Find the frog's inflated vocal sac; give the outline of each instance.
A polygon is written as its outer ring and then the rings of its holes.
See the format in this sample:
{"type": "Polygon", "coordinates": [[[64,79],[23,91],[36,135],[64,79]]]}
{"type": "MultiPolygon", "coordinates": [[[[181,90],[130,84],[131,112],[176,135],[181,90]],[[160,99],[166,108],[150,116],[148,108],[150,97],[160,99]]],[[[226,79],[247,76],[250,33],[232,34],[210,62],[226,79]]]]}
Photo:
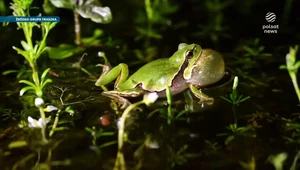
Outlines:
{"type": "Polygon", "coordinates": [[[225,75],[225,64],[221,55],[217,52],[211,49],[202,49],[200,45],[196,44],[190,44],[180,43],[177,51],[169,58],[163,58],[152,61],[143,66],[129,77],[128,76],[128,67],[126,64],[122,63],[111,69],[109,67],[105,67],[103,72],[95,84],[99,86],[105,85],[115,80],[115,90],[103,92],[104,95],[109,97],[116,101],[122,103],[128,101],[122,97],[135,97],[145,93],[156,92],[161,97],[165,97],[165,90],[169,87],[171,91],[172,95],[178,94],[188,88],[190,88],[191,92],[199,99],[201,103],[206,102],[211,104],[213,102],[213,98],[207,96],[201,92],[198,88],[212,84],[220,80],[225,75]]]}

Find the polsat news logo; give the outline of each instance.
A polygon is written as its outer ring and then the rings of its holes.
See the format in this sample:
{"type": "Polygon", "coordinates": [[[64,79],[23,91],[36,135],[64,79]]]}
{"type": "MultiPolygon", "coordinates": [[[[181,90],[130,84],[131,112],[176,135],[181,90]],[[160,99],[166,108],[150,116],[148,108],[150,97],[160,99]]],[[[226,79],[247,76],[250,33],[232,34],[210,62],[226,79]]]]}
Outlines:
{"type": "MultiPolygon", "coordinates": [[[[264,33],[268,34],[273,33],[277,33],[279,28],[279,25],[275,25],[267,24],[268,25],[263,25],[262,28],[264,32],[264,33]]],[[[266,13],[265,18],[268,23],[272,23],[275,22],[276,18],[276,17],[275,13],[271,12],[267,12],[269,13],[266,13]]]]}

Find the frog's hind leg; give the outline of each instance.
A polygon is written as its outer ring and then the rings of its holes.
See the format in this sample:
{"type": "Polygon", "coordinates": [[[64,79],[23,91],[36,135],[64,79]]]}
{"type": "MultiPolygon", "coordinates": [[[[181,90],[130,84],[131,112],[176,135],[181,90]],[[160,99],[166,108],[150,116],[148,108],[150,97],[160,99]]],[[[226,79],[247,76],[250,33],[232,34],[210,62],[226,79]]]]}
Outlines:
{"type": "Polygon", "coordinates": [[[99,66],[103,67],[103,71],[99,78],[94,85],[99,86],[105,85],[115,80],[116,78],[115,84],[115,88],[117,88],[119,84],[121,84],[126,81],[126,80],[128,77],[128,67],[126,64],[122,63],[119,64],[119,65],[111,69],[109,68],[111,67],[104,65],[100,64],[96,65],[99,66]]]}
{"type": "Polygon", "coordinates": [[[102,95],[103,95],[111,99],[115,102],[121,105],[122,105],[121,108],[122,110],[126,108],[130,105],[131,105],[130,101],[127,99],[116,94],[110,93],[112,94],[103,92],[102,95]]]}
{"type": "Polygon", "coordinates": [[[135,97],[139,96],[144,92],[138,89],[129,89],[127,90],[118,90],[106,91],[102,92],[103,95],[108,97],[115,101],[115,102],[120,104],[122,105],[121,109],[124,109],[130,105],[132,105],[131,104],[128,99],[124,98],[127,97],[135,97]]]}
{"type": "Polygon", "coordinates": [[[203,104],[204,103],[210,105],[212,105],[214,102],[214,98],[210,97],[205,94],[201,92],[201,89],[197,89],[194,85],[190,84],[189,87],[192,93],[199,99],[201,100],[197,103],[203,104]]]}

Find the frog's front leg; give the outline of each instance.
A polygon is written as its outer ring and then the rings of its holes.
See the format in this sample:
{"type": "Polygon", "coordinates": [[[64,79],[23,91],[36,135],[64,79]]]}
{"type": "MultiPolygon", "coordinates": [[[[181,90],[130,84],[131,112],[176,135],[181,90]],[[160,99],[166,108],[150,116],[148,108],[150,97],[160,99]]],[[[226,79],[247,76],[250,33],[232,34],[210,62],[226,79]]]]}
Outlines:
{"type": "Polygon", "coordinates": [[[130,105],[132,104],[125,98],[123,97],[136,97],[144,93],[139,89],[129,89],[127,90],[118,90],[106,91],[102,93],[103,95],[108,97],[115,101],[116,102],[122,105],[121,109],[124,109],[130,105]]]}
{"type": "Polygon", "coordinates": [[[201,90],[198,90],[198,88],[192,84],[189,84],[189,87],[192,93],[199,99],[200,99],[199,103],[205,103],[209,105],[212,105],[214,101],[214,98],[208,96],[201,92],[201,90]]]}
{"type": "Polygon", "coordinates": [[[99,78],[96,82],[95,85],[98,86],[102,86],[107,84],[115,80],[116,78],[115,84],[115,88],[117,88],[119,84],[121,84],[127,80],[128,76],[128,67],[126,64],[122,63],[119,64],[119,65],[115,67],[110,70],[109,66],[105,65],[99,65],[103,67],[103,71],[99,78]]]}

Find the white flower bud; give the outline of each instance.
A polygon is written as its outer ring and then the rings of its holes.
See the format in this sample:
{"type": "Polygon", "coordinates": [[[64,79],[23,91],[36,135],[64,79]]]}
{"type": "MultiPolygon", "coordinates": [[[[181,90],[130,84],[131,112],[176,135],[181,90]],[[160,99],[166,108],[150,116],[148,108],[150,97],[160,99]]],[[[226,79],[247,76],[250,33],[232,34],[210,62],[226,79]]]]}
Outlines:
{"type": "Polygon", "coordinates": [[[236,90],[236,89],[238,85],[238,76],[235,76],[233,86],[233,88],[231,89],[235,90],[236,90]]]}
{"type": "Polygon", "coordinates": [[[146,105],[149,105],[153,103],[157,100],[158,96],[159,95],[155,92],[151,93],[147,93],[144,95],[144,99],[143,99],[146,105]]]}
{"type": "Polygon", "coordinates": [[[100,51],[99,53],[98,51],[98,56],[101,57],[105,56],[105,53],[100,51]]]}
{"type": "Polygon", "coordinates": [[[43,103],[44,105],[44,100],[41,98],[35,98],[35,106],[38,107],[42,107],[43,103]]]}

